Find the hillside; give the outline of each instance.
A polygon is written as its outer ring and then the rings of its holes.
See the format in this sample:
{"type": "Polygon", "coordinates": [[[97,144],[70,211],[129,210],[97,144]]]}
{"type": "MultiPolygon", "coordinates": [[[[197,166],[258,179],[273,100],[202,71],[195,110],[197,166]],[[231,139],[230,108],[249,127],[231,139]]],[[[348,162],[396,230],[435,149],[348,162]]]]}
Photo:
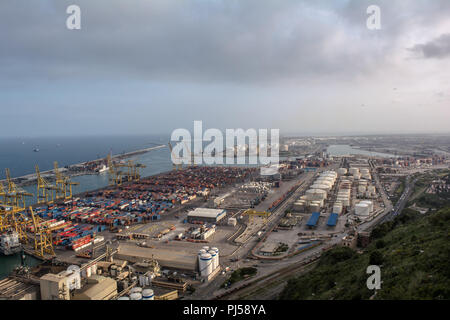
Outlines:
{"type": "Polygon", "coordinates": [[[380,265],[382,285],[373,299],[450,299],[450,243],[449,239],[450,221],[450,207],[447,202],[447,206],[437,211],[424,215],[410,209],[405,209],[402,214],[394,220],[378,226],[372,233],[373,242],[360,254],[350,248],[339,247],[326,252],[312,271],[300,277],[290,280],[280,295],[280,299],[370,299],[374,292],[366,288],[366,281],[369,275],[366,274],[366,267],[372,264],[380,265]]]}

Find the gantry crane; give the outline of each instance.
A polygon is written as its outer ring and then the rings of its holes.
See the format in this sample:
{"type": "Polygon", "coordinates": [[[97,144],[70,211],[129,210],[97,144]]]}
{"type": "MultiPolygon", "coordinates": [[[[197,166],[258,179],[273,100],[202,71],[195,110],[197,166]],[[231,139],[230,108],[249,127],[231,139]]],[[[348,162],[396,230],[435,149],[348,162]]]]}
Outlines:
{"type": "Polygon", "coordinates": [[[58,167],[58,163],[56,160],[54,163],[54,172],[56,179],[55,183],[56,185],[56,199],[71,199],[73,195],[72,188],[73,186],[78,185],[79,185],[79,183],[70,181],[70,177],[66,176],[63,176],[58,167]]]}
{"type": "Polygon", "coordinates": [[[51,203],[54,201],[55,195],[54,196],[56,190],[57,192],[57,188],[56,186],[51,184],[44,179],[41,175],[38,165],[35,166],[35,167],[37,178],[37,203],[51,203]]]}
{"type": "Polygon", "coordinates": [[[128,181],[139,181],[141,176],[140,173],[140,169],[146,168],[146,165],[138,163],[135,164],[132,160],[129,160],[127,165],[128,167],[128,181]]]}
{"type": "MultiPolygon", "coordinates": [[[[171,152],[172,158],[175,159],[182,160],[176,155],[174,154],[172,145],[169,140],[168,145],[171,152]]],[[[181,161],[179,162],[181,163],[177,164],[172,161],[173,165],[173,170],[180,170],[182,169],[182,165],[181,161]]]]}
{"type": "Polygon", "coordinates": [[[2,183],[0,183],[0,204],[6,204],[7,202],[7,194],[5,189],[2,183]]]}
{"type": "Polygon", "coordinates": [[[22,244],[27,244],[29,241],[27,230],[27,228],[33,226],[34,242],[34,254],[44,259],[46,254],[53,256],[55,255],[52,240],[51,229],[42,228],[42,219],[34,214],[31,206],[28,208],[31,214],[31,218],[27,216],[26,211],[22,208],[14,206],[6,206],[2,205],[0,208],[0,232],[8,231],[13,231],[17,232],[19,239],[22,244]]]}
{"type": "MultiPolygon", "coordinates": [[[[5,199],[5,204],[18,207],[24,209],[26,206],[26,197],[31,197],[34,195],[28,192],[27,192],[21,188],[16,185],[11,178],[10,171],[7,167],[5,170],[6,175],[7,187],[4,197],[5,199]]],[[[0,187],[1,190],[3,188],[1,187],[0,187]]]]}
{"type": "Polygon", "coordinates": [[[107,159],[108,166],[109,170],[109,184],[112,185],[121,185],[122,183],[122,175],[123,175],[122,171],[119,171],[118,168],[113,162],[110,154],[108,154],[107,159]]]}
{"type": "Polygon", "coordinates": [[[19,240],[23,243],[28,243],[28,237],[26,231],[26,226],[30,222],[23,209],[15,206],[4,205],[0,207],[0,233],[8,230],[12,231],[16,231],[19,237],[19,240]]]}
{"type": "Polygon", "coordinates": [[[257,216],[263,217],[264,221],[264,223],[266,223],[268,218],[269,217],[271,213],[269,212],[263,211],[259,212],[252,209],[248,209],[244,211],[243,215],[248,215],[251,223],[256,215],[257,216]]]}
{"type": "Polygon", "coordinates": [[[41,218],[35,215],[31,206],[29,209],[31,214],[34,230],[34,251],[35,255],[40,256],[38,257],[44,258],[46,254],[54,256],[55,254],[53,247],[51,230],[42,227],[42,222],[41,218]]]}

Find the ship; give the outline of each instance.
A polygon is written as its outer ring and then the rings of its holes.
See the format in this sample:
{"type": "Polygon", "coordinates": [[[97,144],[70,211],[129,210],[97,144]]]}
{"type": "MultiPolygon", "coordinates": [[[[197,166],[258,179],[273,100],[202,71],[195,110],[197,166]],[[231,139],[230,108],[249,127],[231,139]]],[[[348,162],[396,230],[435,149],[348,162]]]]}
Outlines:
{"type": "Polygon", "coordinates": [[[3,233],[0,237],[0,253],[7,256],[15,254],[20,252],[22,249],[19,239],[19,236],[17,232],[11,231],[13,232],[7,232],[3,233]]]}
{"type": "Polygon", "coordinates": [[[110,168],[105,165],[103,165],[103,166],[100,170],[99,168],[99,172],[100,174],[108,171],[109,169],[110,168]]]}

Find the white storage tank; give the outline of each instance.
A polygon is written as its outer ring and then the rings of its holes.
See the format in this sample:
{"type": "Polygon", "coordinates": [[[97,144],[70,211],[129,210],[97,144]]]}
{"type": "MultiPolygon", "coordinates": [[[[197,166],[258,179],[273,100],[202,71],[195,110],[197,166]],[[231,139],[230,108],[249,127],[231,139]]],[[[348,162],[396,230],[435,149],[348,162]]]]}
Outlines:
{"type": "Polygon", "coordinates": [[[209,249],[209,246],[205,246],[201,249],[204,249],[206,252],[209,251],[210,247],[209,249]]]}
{"type": "Polygon", "coordinates": [[[311,188],[316,189],[320,189],[328,192],[330,190],[330,186],[326,184],[316,184],[318,183],[311,185],[311,188]]]}
{"type": "Polygon", "coordinates": [[[73,273],[67,277],[67,281],[69,289],[69,290],[80,289],[81,287],[81,276],[80,267],[76,265],[70,265],[67,269],[68,272],[73,273]]]}
{"type": "Polygon", "coordinates": [[[354,180],[359,180],[361,177],[362,176],[358,173],[357,173],[353,175],[354,180]]]}
{"type": "Polygon", "coordinates": [[[217,247],[213,247],[212,250],[214,250],[216,253],[216,267],[218,267],[220,263],[219,258],[219,249],[217,247]]]}
{"type": "Polygon", "coordinates": [[[140,287],[133,287],[130,291],[131,295],[133,293],[142,293],[143,289],[140,287]]]}
{"type": "Polygon", "coordinates": [[[131,293],[130,296],[130,300],[142,300],[142,294],[137,292],[135,293],[131,293]]]}
{"type": "Polygon", "coordinates": [[[305,193],[310,200],[321,200],[326,199],[326,191],[319,189],[310,189],[305,192],[305,193]]]}
{"type": "Polygon", "coordinates": [[[211,264],[212,266],[212,270],[215,270],[217,266],[216,263],[217,262],[216,259],[216,251],[212,250],[211,250],[207,253],[211,254],[212,258],[211,264]]]}
{"type": "Polygon", "coordinates": [[[360,193],[364,193],[366,191],[366,187],[363,185],[359,185],[358,188],[358,192],[360,193]]]}
{"type": "Polygon", "coordinates": [[[201,276],[206,277],[212,272],[212,258],[211,254],[207,253],[203,253],[199,258],[199,264],[200,272],[201,276]]]}
{"type": "Polygon", "coordinates": [[[341,214],[343,207],[342,208],[342,203],[340,202],[335,202],[333,206],[332,213],[334,213],[341,214]]]}
{"type": "Polygon", "coordinates": [[[372,212],[373,210],[373,202],[369,200],[364,200],[359,203],[362,203],[367,204],[369,207],[369,212],[372,212]]]}
{"type": "Polygon", "coordinates": [[[371,185],[372,186],[368,186],[367,191],[373,194],[377,191],[376,190],[375,186],[371,185]]]}
{"type": "Polygon", "coordinates": [[[369,214],[369,205],[365,203],[359,203],[355,205],[355,214],[361,216],[368,216],[369,214]]]}
{"type": "Polygon", "coordinates": [[[131,299],[127,296],[123,296],[121,297],[120,297],[116,300],[129,300],[131,299]]]}
{"type": "Polygon", "coordinates": [[[350,201],[349,198],[345,197],[339,197],[338,196],[337,201],[341,202],[343,206],[348,206],[350,205],[350,201]]]}
{"type": "Polygon", "coordinates": [[[359,174],[359,168],[353,167],[349,169],[349,173],[354,176],[355,174],[359,174]]]}
{"type": "Polygon", "coordinates": [[[154,291],[151,289],[144,289],[142,292],[142,300],[154,300],[154,291]]]}
{"type": "Polygon", "coordinates": [[[312,203],[311,201],[309,208],[311,212],[319,212],[320,210],[320,204],[318,202],[314,201],[312,203]]]}
{"type": "Polygon", "coordinates": [[[345,168],[339,168],[337,171],[339,175],[343,175],[347,174],[347,169],[345,168]]]}
{"type": "Polygon", "coordinates": [[[293,205],[293,210],[297,212],[302,212],[304,210],[305,206],[305,201],[301,200],[302,201],[296,201],[293,205]]]}

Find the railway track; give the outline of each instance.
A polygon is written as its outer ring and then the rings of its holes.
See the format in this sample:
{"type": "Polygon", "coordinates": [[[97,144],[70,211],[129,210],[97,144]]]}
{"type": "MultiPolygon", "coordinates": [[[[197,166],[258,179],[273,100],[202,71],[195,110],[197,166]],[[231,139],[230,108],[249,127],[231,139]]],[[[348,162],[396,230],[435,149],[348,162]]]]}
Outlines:
{"type": "Polygon", "coordinates": [[[300,272],[303,272],[312,267],[315,263],[320,257],[320,254],[310,259],[294,263],[290,265],[274,271],[262,277],[253,280],[236,287],[225,292],[215,297],[214,300],[230,300],[237,299],[252,298],[254,293],[261,290],[261,287],[266,287],[269,289],[274,286],[282,284],[292,277],[296,275],[300,272]]]}

